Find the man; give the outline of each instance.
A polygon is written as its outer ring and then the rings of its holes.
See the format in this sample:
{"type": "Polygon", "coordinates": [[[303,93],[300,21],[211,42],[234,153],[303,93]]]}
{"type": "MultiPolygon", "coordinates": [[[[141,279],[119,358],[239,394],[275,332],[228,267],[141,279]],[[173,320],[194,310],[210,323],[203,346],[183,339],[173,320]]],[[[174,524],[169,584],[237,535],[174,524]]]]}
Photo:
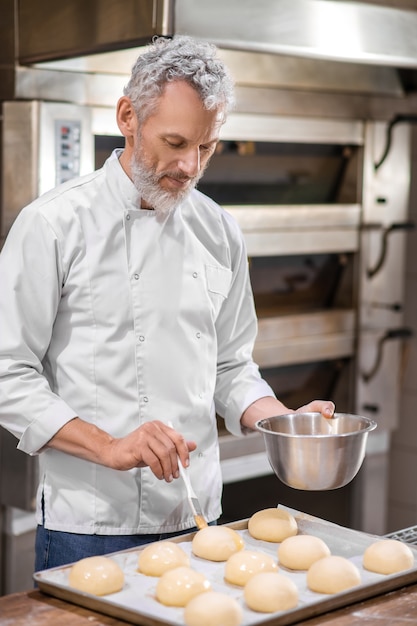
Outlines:
{"type": "MultiPolygon", "coordinates": [[[[233,103],[232,81],[212,46],[183,37],[172,40],[158,39],[136,62],[130,80],[117,106],[117,122],[125,140],[125,149],[115,152],[98,172],[66,183],[42,196],[21,212],[10,232],[0,259],[1,302],[0,307],[0,422],[19,438],[18,448],[40,458],[40,480],[37,502],[36,570],[57,566],[88,556],[120,550],[191,529],[194,525],[177,464],[190,465],[191,479],[209,522],[220,517],[222,488],[215,413],[223,417],[229,431],[239,436],[263,417],[288,411],[261,377],[251,355],[257,328],[244,244],[238,226],[224,210],[194,188],[215,149],[223,122],[233,103]]],[[[335,407],[332,402],[315,401],[303,408],[331,417],[335,407]]]]}

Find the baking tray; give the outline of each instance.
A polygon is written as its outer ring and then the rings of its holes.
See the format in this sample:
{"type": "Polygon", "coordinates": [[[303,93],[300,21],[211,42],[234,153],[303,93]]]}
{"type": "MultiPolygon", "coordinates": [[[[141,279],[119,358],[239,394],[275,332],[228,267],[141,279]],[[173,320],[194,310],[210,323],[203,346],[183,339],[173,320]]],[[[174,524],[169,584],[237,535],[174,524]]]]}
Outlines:
{"type": "MultiPolygon", "coordinates": [[[[293,514],[298,524],[299,534],[310,534],[323,538],[333,554],[346,557],[358,567],[361,575],[361,584],[344,592],[330,595],[313,592],[306,587],[306,572],[295,572],[280,566],[278,570],[294,581],[299,591],[299,603],[297,607],[287,611],[272,613],[258,613],[247,608],[244,601],[242,588],[225,582],[223,577],[225,564],[212,562],[196,557],[191,552],[191,542],[195,532],[180,536],[173,539],[190,555],[191,567],[206,574],[211,583],[213,590],[225,592],[238,601],[243,611],[242,626],[285,626],[401,587],[417,580],[417,549],[410,545],[415,560],[413,568],[394,575],[381,575],[369,572],[362,567],[362,555],[367,546],[381,538],[352,530],[286,507],[279,507],[293,514]]],[[[164,606],[155,599],[155,591],[158,578],[146,576],[137,572],[137,562],[141,547],[109,554],[122,568],[125,575],[125,586],[120,592],[100,597],[78,591],[68,586],[68,575],[72,564],[35,573],[34,578],[41,591],[69,602],[142,626],[178,626],[184,624],[182,608],[164,606]]],[[[277,549],[279,544],[260,541],[251,537],[247,529],[248,519],[226,524],[241,534],[247,549],[263,551],[277,559],[277,549]]]]}

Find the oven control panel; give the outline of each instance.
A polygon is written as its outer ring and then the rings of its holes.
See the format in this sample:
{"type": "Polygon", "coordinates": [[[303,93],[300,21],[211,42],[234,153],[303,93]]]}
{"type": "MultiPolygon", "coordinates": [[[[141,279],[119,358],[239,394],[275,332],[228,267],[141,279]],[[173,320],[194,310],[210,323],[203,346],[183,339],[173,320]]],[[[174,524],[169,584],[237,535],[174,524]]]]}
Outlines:
{"type": "Polygon", "coordinates": [[[57,119],[55,122],[55,145],[56,167],[56,186],[74,177],[79,176],[80,171],[81,135],[81,120],[65,120],[57,119]]]}

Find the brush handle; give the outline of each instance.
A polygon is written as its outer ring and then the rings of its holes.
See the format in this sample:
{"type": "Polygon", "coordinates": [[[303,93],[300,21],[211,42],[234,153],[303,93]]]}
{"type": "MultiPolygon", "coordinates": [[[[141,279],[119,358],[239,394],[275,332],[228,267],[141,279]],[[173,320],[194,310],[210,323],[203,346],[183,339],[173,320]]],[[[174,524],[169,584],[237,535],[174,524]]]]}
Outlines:
{"type": "MultiPolygon", "coordinates": [[[[183,466],[179,457],[178,458],[178,463],[179,473],[185,485],[187,493],[188,500],[195,519],[196,525],[198,529],[201,529],[208,526],[208,524],[203,515],[199,501],[191,483],[188,471],[188,469],[183,466]]],[[[172,422],[168,421],[168,426],[173,428],[172,422]]]]}
{"type": "Polygon", "coordinates": [[[184,468],[179,458],[178,459],[179,473],[183,480],[186,487],[187,493],[190,498],[195,498],[197,497],[191,484],[190,479],[187,468],[184,468]]]}
{"type": "MultiPolygon", "coordinates": [[[[178,464],[180,476],[181,476],[185,484],[187,492],[189,498],[193,497],[196,498],[196,495],[191,484],[187,468],[184,468],[179,457],[178,458],[178,464]]],[[[170,428],[174,429],[173,425],[171,421],[166,422],[170,428]]]]}

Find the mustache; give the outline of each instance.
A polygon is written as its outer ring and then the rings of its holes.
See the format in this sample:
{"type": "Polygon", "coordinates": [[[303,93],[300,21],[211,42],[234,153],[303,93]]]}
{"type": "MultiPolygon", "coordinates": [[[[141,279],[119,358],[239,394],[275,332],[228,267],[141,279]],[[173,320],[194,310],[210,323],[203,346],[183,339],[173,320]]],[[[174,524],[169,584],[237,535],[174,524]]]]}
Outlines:
{"type": "Polygon", "coordinates": [[[197,177],[191,177],[187,175],[180,171],[168,171],[168,170],[158,174],[158,181],[162,179],[162,178],[166,176],[175,180],[177,180],[180,182],[186,182],[194,180],[197,177]]]}

